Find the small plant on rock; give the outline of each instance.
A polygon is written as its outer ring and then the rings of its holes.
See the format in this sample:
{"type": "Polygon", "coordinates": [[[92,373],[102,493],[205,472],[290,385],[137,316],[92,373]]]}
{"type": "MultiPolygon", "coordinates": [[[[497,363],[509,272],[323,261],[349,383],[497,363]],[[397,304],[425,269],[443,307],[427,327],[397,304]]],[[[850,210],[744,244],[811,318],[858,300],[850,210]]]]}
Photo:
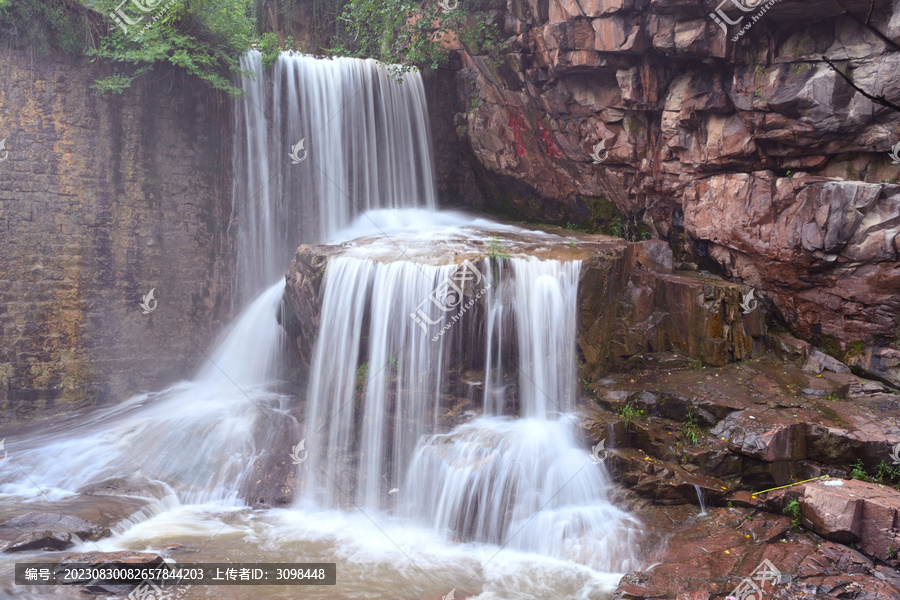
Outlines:
{"type": "Polygon", "coordinates": [[[798,500],[794,499],[784,507],[783,513],[792,517],[792,527],[798,530],[801,526],[801,507],[798,500]]]}
{"type": "Polygon", "coordinates": [[[644,416],[644,410],[639,408],[633,402],[629,402],[624,407],[619,408],[618,413],[625,423],[627,429],[631,423],[644,416]]]}
{"type": "Polygon", "coordinates": [[[857,459],[852,466],[851,474],[851,478],[854,479],[863,481],[872,482],[872,478],[869,476],[863,463],[861,459],[857,459]]]}
{"type": "Polygon", "coordinates": [[[888,546],[887,549],[887,554],[889,559],[894,560],[897,558],[897,554],[895,550],[890,546],[888,546]]]}
{"type": "Polygon", "coordinates": [[[510,256],[503,251],[507,249],[505,245],[501,245],[498,237],[495,236],[490,238],[486,245],[489,258],[492,260],[504,259],[508,259],[510,256]]]}
{"type": "Polygon", "coordinates": [[[881,483],[897,484],[900,480],[900,465],[893,465],[884,460],[882,460],[876,467],[875,479],[881,483]]]}
{"type": "Polygon", "coordinates": [[[682,430],[689,442],[695,446],[699,444],[703,431],[699,425],[696,414],[693,411],[693,407],[689,407],[686,419],[682,424],[682,430]]]}

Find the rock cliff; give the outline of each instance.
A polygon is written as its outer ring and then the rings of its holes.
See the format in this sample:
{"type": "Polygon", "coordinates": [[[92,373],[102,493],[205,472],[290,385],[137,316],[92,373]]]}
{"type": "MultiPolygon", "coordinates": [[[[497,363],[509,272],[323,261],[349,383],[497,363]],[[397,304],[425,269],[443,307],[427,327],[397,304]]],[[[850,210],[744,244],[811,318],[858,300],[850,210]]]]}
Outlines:
{"type": "Polygon", "coordinates": [[[435,124],[438,154],[467,156],[475,176],[461,177],[452,160],[437,160],[445,196],[482,208],[526,219],[593,228],[608,214],[613,202],[624,224],[648,227],[656,237],[669,241],[678,260],[694,263],[756,289],[769,311],[791,331],[883,378],[900,382],[900,262],[900,168],[888,154],[900,140],[900,1],[782,0],[771,5],[749,0],[747,12],[729,0],[718,5],[727,20],[717,25],[716,3],[710,0],[510,0],[493,15],[512,45],[499,66],[459,47],[454,98],[435,97],[434,115],[450,107],[455,114],[453,124],[435,124]]]}
{"type": "Polygon", "coordinates": [[[103,67],[62,55],[44,56],[0,42],[0,140],[6,140],[0,155],[0,422],[41,416],[93,404],[120,401],[134,393],[158,387],[189,375],[231,308],[232,247],[227,231],[231,209],[231,102],[208,91],[188,77],[164,68],[121,96],[96,96],[89,85],[107,74],[103,67]],[[151,288],[155,292],[146,315],[139,304],[151,288]]]}

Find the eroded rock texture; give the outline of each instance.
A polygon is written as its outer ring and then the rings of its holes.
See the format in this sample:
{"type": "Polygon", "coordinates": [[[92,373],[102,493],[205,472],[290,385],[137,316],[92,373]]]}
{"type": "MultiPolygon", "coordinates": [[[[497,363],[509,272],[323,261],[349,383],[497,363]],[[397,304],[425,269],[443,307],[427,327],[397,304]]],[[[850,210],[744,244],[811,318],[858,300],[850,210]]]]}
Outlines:
{"type": "MultiPolygon", "coordinates": [[[[822,58],[827,57],[862,90],[900,105],[900,2],[876,1],[868,27],[842,12],[838,2],[781,0],[734,43],[732,39],[754,14],[729,9],[731,20],[745,19],[726,34],[709,16],[717,3],[709,1],[605,0],[511,0],[494,14],[513,47],[498,68],[460,47],[454,126],[486,195],[479,197],[448,161],[438,161],[444,192],[464,202],[535,220],[591,225],[609,200],[630,220],[641,221],[674,247],[677,259],[685,258],[756,288],[766,303],[795,333],[818,345],[836,341],[846,349],[855,341],[873,349],[868,361],[885,373],[897,368],[896,358],[883,352],[897,347],[900,306],[900,165],[892,164],[888,152],[900,139],[900,112],[872,101],[856,90],[822,58]],[[602,140],[606,147],[594,153],[604,161],[597,165],[590,155],[602,140]]],[[[870,2],[845,0],[839,3],[865,21],[870,2]]],[[[436,125],[438,152],[454,152],[442,137],[447,132],[436,125]]]]}
{"type": "Polygon", "coordinates": [[[231,213],[231,111],[228,99],[203,88],[187,77],[164,67],[120,96],[96,96],[89,85],[109,73],[87,60],[57,55],[43,57],[0,41],[0,140],[6,140],[0,163],[0,421],[28,419],[98,403],[122,401],[128,396],[190,375],[230,309],[232,251],[227,229],[231,213]],[[139,304],[154,289],[153,311],[145,314],[139,304]]]}
{"type": "MultiPolygon", "coordinates": [[[[670,248],[662,241],[625,242],[604,237],[581,234],[577,250],[569,250],[560,242],[561,250],[582,261],[578,290],[578,346],[584,360],[582,376],[593,379],[612,370],[618,370],[643,362],[644,352],[673,350],[712,365],[721,365],[759,355],[763,349],[764,328],[761,310],[744,315],[740,307],[742,292],[736,284],[691,272],[672,271],[673,260],[670,248]]],[[[284,310],[279,318],[292,340],[303,368],[308,367],[319,330],[320,302],[329,258],[340,255],[341,249],[333,245],[304,245],[299,247],[287,272],[284,310]]],[[[483,320],[482,300],[473,308],[472,319],[483,320]]],[[[469,259],[486,259],[486,253],[474,253],[469,259]]]]}

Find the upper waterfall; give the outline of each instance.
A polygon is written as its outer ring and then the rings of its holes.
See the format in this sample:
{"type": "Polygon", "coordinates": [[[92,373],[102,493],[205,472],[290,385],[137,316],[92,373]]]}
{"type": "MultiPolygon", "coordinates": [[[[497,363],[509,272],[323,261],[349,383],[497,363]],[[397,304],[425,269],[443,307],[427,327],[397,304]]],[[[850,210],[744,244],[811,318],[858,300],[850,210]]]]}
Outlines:
{"type": "Polygon", "coordinates": [[[283,274],[292,252],[301,243],[312,243],[331,238],[359,214],[371,209],[418,207],[434,209],[436,201],[428,114],[422,78],[417,72],[407,73],[401,82],[391,79],[383,65],[371,60],[344,58],[324,60],[292,53],[282,53],[271,70],[263,71],[261,53],[253,50],[241,58],[243,95],[236,103],[233,166],[235,183],[232,216],[237,225],[238,289],[242,301],[248,301],[283,274]]]}

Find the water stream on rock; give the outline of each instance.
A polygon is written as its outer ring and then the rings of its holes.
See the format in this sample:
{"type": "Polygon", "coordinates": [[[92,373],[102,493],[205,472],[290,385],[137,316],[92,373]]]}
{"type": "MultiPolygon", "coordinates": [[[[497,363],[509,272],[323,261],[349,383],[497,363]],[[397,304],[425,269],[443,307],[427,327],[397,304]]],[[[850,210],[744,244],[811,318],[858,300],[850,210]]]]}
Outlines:
{"type": "MultiPolygon", "coordinates": [[[[11,460],[0,464],[0,496],[6,514],[59,511],[103,498],[142,499],[147,504],[114,527],[113,537],[79,544],[69,551],[164,550],[178,561],[337,562],[338,586],[302,588],[306,598],[438,598],[453,588],[484,600],[511,598],[605,598],[623,572],[639,567],[635,541],[639,524],[609,501],[612,485],[604,466],[595,464],[576,438],[576,295],[581,264],[578,260],[535,256],[565,242],[562,238],[436,210],[425,97],[421,77],[410,73],[397,85],[372,60],[321,60],[283,53],[270,74],[262,75],[261,56],[254,51],[243,58],[245,94],[236,109],[234,222],[238,256],[236,297],[253,300],[215,344],[193,380],[134,397],[114,407],[83,411],[41,424],[28,424],[8,446],[11,460]],[[327,240],[334,253],[324,273],[319,334],[313,351],[305,409],[301,418],[281,379],[287,337],[276,321],[285,287],[282,275],[295,247],[327,240]],[[260,499],[259,482],[304,438],[309,457],[296,467],[293,505],[284,508],[247,510],[260,499]],[[478,296],[468,312],[447,328],[439,304],[478,296]],[[464,255],[472,254],[465,293],[447,297],[464,255]],[[509,260],[484,260],[484,239],[502,236],[509,260]],[[481,409],[457,415],[452,405],[455,397],[468,397],[481,409]]],[[[244,588],[193,586],[189,598],[244,598],[244,588]]],[[[65,597],[66,590],[0,588],[7,597],[65,597]]],[[[252,595],[262,598],[294,598],[298,588],[256,587],[252,595]]],[[[53,560],[54,553],[22,553],[16,560],[53,560]]],[[[3,575],[11,573],[11,561],[1,560],[3,575]]]]}

